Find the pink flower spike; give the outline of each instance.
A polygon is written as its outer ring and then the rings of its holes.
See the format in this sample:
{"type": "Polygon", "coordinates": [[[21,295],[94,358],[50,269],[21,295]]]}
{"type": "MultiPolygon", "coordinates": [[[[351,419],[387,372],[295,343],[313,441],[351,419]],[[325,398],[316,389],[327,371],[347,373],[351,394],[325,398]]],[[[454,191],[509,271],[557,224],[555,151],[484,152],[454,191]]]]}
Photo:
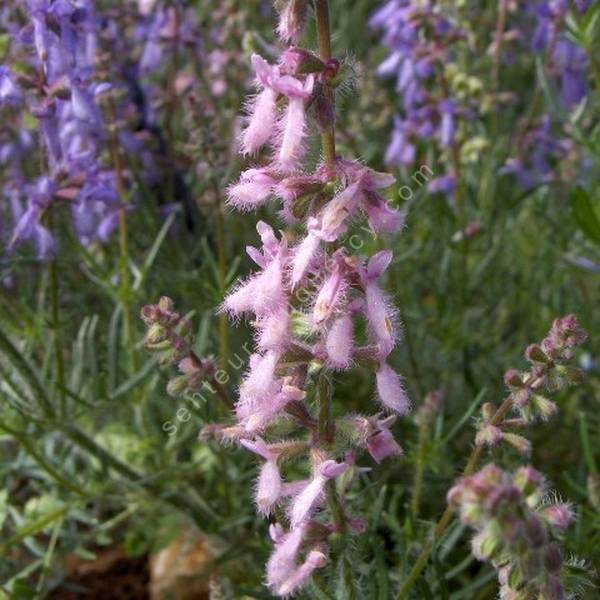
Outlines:
{"type": "Polygon", "coordinates": [[[333,323],[327,335],[326,342],[326,350],[330,365],[334,368],[344,370],[350,366],[354,348],[353,341],[353,323],[352,318],[348,315],[343,315],[333,323]]]}
{"type": "Polygon", "coordinates": [[[269,175],[266,169],[249,169],[241,175],[239,182],[229,187],[227,191],[227,203],[239,210],[253,210],[265,203],[271,193],[276,180],[269,175]]]}
{"type": "Polygon", "coordinates": [[[398,374],[390,367],[383,362],[376,374],[377,389],[379,398],[382,404],[389,409],[401,415],[407,414],[410,410],[410,402],[402,386],[401,380],[398,374]]]}

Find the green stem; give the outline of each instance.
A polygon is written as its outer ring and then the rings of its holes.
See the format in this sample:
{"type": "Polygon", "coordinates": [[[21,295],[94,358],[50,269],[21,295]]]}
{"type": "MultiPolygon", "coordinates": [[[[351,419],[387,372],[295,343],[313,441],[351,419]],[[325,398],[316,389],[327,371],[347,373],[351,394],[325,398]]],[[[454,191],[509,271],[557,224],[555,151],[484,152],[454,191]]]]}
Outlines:
{"type": "MultiPolygon", "coordinates": [[[[408,597],[409,593],[425,568],[434,549],[454,517],[454,509],[448,505],[435,527],[433,534],[423,547],[412,568],[409,574],[402,584],[397,596],[397,600],[403,600],[408,597]]],[[[483,452],[483,446],[475,446],[462,473],[462,478],[471,475],[474,471],[480,459],[483,452]]],[[[490,420],[490,424],[496,426],[501,423],[504,418],[512,408],[513,404],[512,396],[508,396],[497,410],[490,420]]]]}
{"type": "Polygon", "coordinates": [[[420,417],[416,467],[411,506],[412,517],[416,520],[418,517],[424,477],[425,467],[425,447],[428,435],[429,429],[426,417],[422,416],[420,417]]]}
{"type": "MultiPolygon", "coordinates": [[[[55,256],[49,263],[48,268],[50,292],[51,312],[51,324],[53,332],[53,344],[56,364],[58,393],[60,398],[60,411],[63,416],[66,411],[65,380],[65,373],[61,339],[61,330],[59,314],[58,271],[58,260],[55,256]]],[[[54,229],[53,216],[51,210],[48,213],[48,223],[50,230],[54,229]]]]}
{"type": "MultiPolygon", "coordinates": [[[[132,289],[128,261],[129,255],[128,240],[127,216],[125,208],[121,207],[119,213],[119,243],[120,257],[119,261],[120,281],[120,298],[123,311],[124,334],[127,351],[129,372],[131,374],[136,371],[136,360],[131,309],[130,302],[132,289]]],[[[124,203],[126,194],[117,133],[116,112],[113,107],[112,113],[111,152],[111,157],[116,176],[117,190],[121,203],[124,203]]]]}
{"type": "Polygon", "coordinates": [[[317,406],[318,410],[317,419],[317,428],[320,445],[326,449],[330,449],[333,443],[335,434],[334,429],[334,425],[332,415],[332,392],[330,382],[324,371],[321,371],[317,385],[317,406]]]}
{"type": "MultiPolygon", "coordinates": [[[[315,0],[315,7],[318,43],[320,57],[323,61],[327,61],[332,58],[330,25],[328,0],[315,0]]],[[[332,167],[336,158],[335,137],[335,129],[333,124],[329,129],[322,134],[322,145],[325,162],[328,167],[332,167]]],[[[325,85],[325,95],[331,104],[333,111],[335,102],[333,91],[329,85],[325,85]]]]}

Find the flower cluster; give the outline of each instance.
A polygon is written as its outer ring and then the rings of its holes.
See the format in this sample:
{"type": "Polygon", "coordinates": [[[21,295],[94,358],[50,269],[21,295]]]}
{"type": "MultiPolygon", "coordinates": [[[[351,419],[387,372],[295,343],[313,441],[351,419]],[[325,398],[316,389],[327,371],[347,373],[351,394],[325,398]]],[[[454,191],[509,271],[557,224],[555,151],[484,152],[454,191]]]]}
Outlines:
{"type": "Polygon", "coordinates": [[[0,132],[0,170],[3,181],[3,195],[9,200],[1,208],[3,221],[14,224],[0,232],[10,250],[25,242],[33,243],[40,258],[48,259],[57,251],[57,241],[51,229],[49,214],[58,206],[71,213],[73,227],[80,242],[86,246],[109,241],[121,217],[138,206],[142,195],[153,198],[166,211],[181,207],[189,229],[197,225],[196,210],[178,158],[178,149],[200,138],[208,145],[210,136],[198,130],[204,125],[198,114],[214,124],[215,100],[226,94],[233,68],[224,73],[223,64],[238,64],[241,81],[241,60],[225,49],[229,40],[239,38],[239,12],[231,11],[231,1],[224,2],[201,24],[195,9],[165,0],[140,1],[122,9],[88,0],[25,0],[0,13],[0,32],[9,35],[12,43],[6,45],[6,64],[0,64],[0,113],[5,125],[0,132]],[[186,121],[182,129],[190,134],[174,142],[174,128],[179,119],[186,121]],[[185,98],[186,111],[178,110],[185,98]]]}
{"type": "MultiPolygon", "coordinates": [[[[570,2],[566,0],[546,0],[537,4],[535,8],[536,26],[532,41],[532,46],[535,51],[545,54],[545,66],[550,75],[554,76],[560,83],[560,92],[563,103],[568,107],[574,107],[586,96],[589,62],[585,51],[572,42],[566,35],[566,19],[568,14],[570,2]]],[[[575,1],[576,9],[581,13],[585,13],[591,5],[591,1],[575,1]]]]}
{"type": "Polygon", "coordinates": [[[573,141],[566,137],[557,137],[550,115],[545,115],[519,136],[518,155],[509,159],[504,166],[500,169],[500,173],[514,175],[522,189],[529,190],[539,185],[553,183],[557,178],[557,166],[564,162],[574,150],[573,141]]]}
{"type": "Polygon", "coordinates": [[[567,528],[575,516],[569,503],[551,503],[545,500],[547,489],[543,476],[530,466],[521,467],[513,474],[505,472],[491,463],[474,475],[463,478],[448,492],[448,501],[459,513],[461,521],[476,531],[472,541],[473,553],[478,560],[491,562],[498,572],[501,600],[526,600],[533,598],[560,600],[567,598],[560,577],[563,564],[563,555],[556,540],[567,528]]]}
{"type": "Polygon", "coordinates": [[[11,245],[33,241],[41,259],[54,255],[56,242],[45,221],[45,214],[55,202],[65,202],[70,205],[76,232],[84,244],[107,239],[117,224],[120,203],[113,174],[102,167],[99,158],[105,131],[98,100],[110,87],[106,84],[99,84],[93,79],[99,22],[92,2],[30,0],[24,4],[29,22],[25,28],[13,31],[16,41],[27,50],[26,70],[18,76],[3,66],[0,72],[0,105],[17,111],[25,105],[38,121],[42,146],[41,154],[46,158],[47,167],[34,183],[26,183],[20,165],[20,153],[9,158],[13,163],[13,183],[10,187],[15,198],[15,227],[11,245]],[[21,196],[25,190],[28,204],[23,209],[21,196]]]}
{"type": "Polygon", "coordinates": [[[456,186],[456,174],[457,133],[459,120],[469,118],[472,110],[453,94],[448,75],[452,70],[452,50],[456,43],[464,39],[465,33],[457,24],[446,16],[434,1],[418,2],[411,0],[390,0],[375,12],[370,21],[371,27],[383,30],[383,42],[390,54],[378,69],[378,75],[396,78],[396,91],[402,95],[402,108],[394,117],[392,137],[386,155],[386,162],[391,165],[412,165],[415,161],[418,146],[421,141],[434,140],[440,149],[450,156],[455,153],[453,167],[448,173],[431,181],[430,190],[451,196],[456,186]]]}
{"type": "MultiPolygon", "coordinates": [[[[332,93],[339,76],[340,62],[334,59],[323,60],[311,52],[293,45],[283,52],[276,65],[255,54],[252,58],[257,92],[248,107],[249,114],[240,138],[241,153],[251,157],[267,146],[269,159],[267,166],[250,166],[228,190],[228,204],[242,210],[253,210],[273,198],[281,199],[281,215],[290,228],[279,233],[262,220],[256,225],[262,246],[246,248],[258,271],[235,286],[223,302],[222,310],[234,318],[249,317],[255,332],[256,351],[249,359],[249,369],[240,386],[235,409],[236,425],[208,426],[203,436],[237,440],[263,461],[254,496],[258,511],[278,518],[269,530],[275,547],[267,566],[267,582],[273,593],[283,596],[294,593],[309,581],[312,573],[328,564],[329,535],[361,532],[363,521],[349,516],[342,492],[359,468],[354,464],[358,450],[366,450],[377,462],[402,453],[390,430],[397,415],[407,414],[410,405],[399,376],[387,362],[399,336],[396,310],[380,282],[392,260],[392,252],[382,251],[368,259],[348,254],[339,243],[353,222],[363,214],[377,233],[390,233],[402,227],[402,215],[391,207],[379,191],[393,184],[393,178],[340,156],[331,156],[312,168],[306,159],[309,136],[314,130],[331,133],[335,120],[332,93]],[[358,361],[374,366],[376,391],[384,415],[331,417],[330,372],[348,370],[358,361]],[[311,474],[303,480],[288,481],[282,471],[287,459],[305,457],[311,474]],[[296,437],[281,439],[280,424],[287,422],[295,425],[296,437]],[[357,320],[364,319],[368,336],[358,335],[357,320]],[[337,506],[331,523],[324,506],[337,506]]],[[[306,3],[293,1],[281,4],[279,32],[283,40],[298,39],[306,13],[306,3]]]]}
{"type": "MultiPolygon", "coordinates": [[[[473,555],[480,560],[490,561],[497,570],[501,588],[500,597],[507,600],[526,600],[530,598],[566,599],[560,579],[560,573],[563,562],[560,550],[552,540],[552,534],[564,531],[573,518],[573,512],[569,504],[542,502],[546,494],[546,487],[543,477],[531,467],[520,467],[513,476],[490,463],[478,473],[463,478],[448,492],[448,503],[458,510],[463,523],[475,529],[477,533],[472,542],[473,555]]],[[[513,369],[506,372],[504,380],[511,393],[497,411],[490,403],[483,406],[483,416],[476,438],[476,445],[480,447],[508,443],[524,454],[530,454],[531,446],[529,439],[507,430],[515,427],[523,429],[537,419],[547,420],[558,411],[556,404],[541,393],[545,390],[555,392],[581,379],[581,372],[570,364],[576,349],[588,338],[573,314],[554,320],[548,335],[538,344],[531,344],[524,354],[532,366],[524,373],[513,369]],[[512,408],[520,414],[517,418],[505,418],[512,408]]]]}
{"type": "Polygon", "coordinates": [[[198,356],[193,349],[193,341],[191,331],[191,322],[175,311],[173,301],[167,297],[162,297],[157,304],[144,306],[141,311],[141,317],[147,329],[144,341],[144,346],[146,350],[156,355],[161,366],[166,367],[176,366],[179,374],[169,380],[167,387],[167,393],[172,397],[176,397],[199,392],[205,388],[215,395],[225,405],[227,409],[231,408],[229,397],[218,379],[216,367],[212,359],[198,356]]]}
{"type": "Polygon", "coordinates": [[[483,407],[483,417],[476,439],[478,445],[493,446],[504,442],[511,445],[524,454],[528,454],[531,449],[530,442],[522,436],[506,430],[513,428],[522,428],[537,420],[548,420],[558,412],[558,407],[543,392],[556,392],[571,384],[581,381],[582,375],[581,370],[570,364],[576,348],[585,342],[587,335],[579,325],[577,319],[573,314],[555,320],[547,336],[538,344],[532,344],[526,349],[525,356],[532,366],[525,373],[511,368],[505,373],[504,380],[510,392],[508,400],[518,413],[518,418],[508,418],[498,422],[493,420],[494,410],[490,404],[483,407]]]}

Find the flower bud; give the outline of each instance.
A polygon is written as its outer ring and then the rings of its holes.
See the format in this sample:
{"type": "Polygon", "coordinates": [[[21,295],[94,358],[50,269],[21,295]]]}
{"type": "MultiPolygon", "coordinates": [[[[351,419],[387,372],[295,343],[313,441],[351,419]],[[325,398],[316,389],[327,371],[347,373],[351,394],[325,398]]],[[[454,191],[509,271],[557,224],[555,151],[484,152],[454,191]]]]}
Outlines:
{"type": "Polygon", "coordinates": [[[543,396],[538,394],[534,394],[532,398],[531,405],[533,411],[544,421],[548,420],[557,414],[558,410],[557,406],[554,402],[543,396]]]}
{"type": "Polygon", "coordinates": [[[562,554],[559,547],[555,544],[550,544],[545,548],[544,555],[544,565],[547,570],[553,573],[558,573],[562,567],[563,559],[562,554]]]}
{"type": "Polygon", "coordinates": [[[331,100],[326,95],[322,93],[322,88],[318,88],[320,92],[316,93],[312,108],[312,114],[321,131],[327,131],[333,127],[336,119],[335,110],[331,100]]]}
{"type": "Polygon", "coordinates": [[[517,434],[509,433],[504,433],[504,440],[510,444],[518,450],[521,454],[528,455],[531,453],[531,442],[522,436],[517,434]]]}
{"type": "Polygon", "coordinates": [[[163,326],[158,323],[153,323],[150,327],[147,332],[146,336],[145,343],[153,345],[164,341],[166,334],[166,330],[163,326]]]}
{"type": "Polygon", "coordinates": [[[512,370],[507,371],[504,376],[504,380],[505,384],[509,387],[519,388],[523,387],[524,383],[519,372],[514,369],[510,369],[512,370]]]}
{"type": "Polygon", "coordinates": [[[579,384],[583,382],[585,377],[584,371],[578,368],[568,365],[557,365],[556,370],[558,375],[563,378],[569,383],[575,384],[579,384]]]}
{"type": "Polygon", "coordinates": [[[539,345],[535,344],[531,344],[526,348],[525,355],[526,359],[532,362],[543,363],[550,363],[550,358],[539,345]]]}
{"type": "Polygon", "coordinates": [[[574,519],[575,515],[570,504],[564,503],[558,503],[544,507],[540,512],[541,517],[551,526],[562,531],[567,529],[574,519]]]}
{"type": "Polygon", "coordinates": [[[499,428],[492,425],[485,425],[476,435],[475,442],[479,447],[484,445],[489,447],[494,446],[500,443],[504,438],[504,434],[499,428]]]}
{"type": "Polygon", "coordinates": [[[525,521],[525,534],[531,547],[537,548],[542,546],[546,543],[547,539],[546,533],[542,522],[537,516],[533,516],[525,521]]]}
{"type": "Polygon", "coordinates": [[[325,70],[327,66],[320,58],[313,53],[305,49],[297,47],[290,47],[283,52],[281,58],[281,63],[284,69],[291,74],[298,75],[321,72],[325,70]]]}
{"type": "Polygon", "coordinates": [[[187,389],[189,376],[187,375],[182,375],[172,378],[168,383],[166,389],[168,395],[175,398],[185,391],[187,389]]]}
{"type": "Polygon", "coordinates": [[[523,466],[516,471],[513,482],[522,492],[526,498],[533,495],[543,492],[545,485],[545,481],[542,475],[531,466],[523,466]]]}

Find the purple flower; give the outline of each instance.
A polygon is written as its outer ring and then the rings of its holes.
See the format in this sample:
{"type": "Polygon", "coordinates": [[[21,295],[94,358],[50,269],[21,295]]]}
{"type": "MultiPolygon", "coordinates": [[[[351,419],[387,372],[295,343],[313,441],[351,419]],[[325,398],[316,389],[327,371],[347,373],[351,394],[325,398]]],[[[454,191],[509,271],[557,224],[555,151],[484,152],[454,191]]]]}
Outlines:
{"type": "Polygon", "coordinates": [[[16,83],[10,70],[6,67],[0,65],[0,106],[8,106],[14,108],[20,107],[23,101],[23,93],[16,83]]]}

